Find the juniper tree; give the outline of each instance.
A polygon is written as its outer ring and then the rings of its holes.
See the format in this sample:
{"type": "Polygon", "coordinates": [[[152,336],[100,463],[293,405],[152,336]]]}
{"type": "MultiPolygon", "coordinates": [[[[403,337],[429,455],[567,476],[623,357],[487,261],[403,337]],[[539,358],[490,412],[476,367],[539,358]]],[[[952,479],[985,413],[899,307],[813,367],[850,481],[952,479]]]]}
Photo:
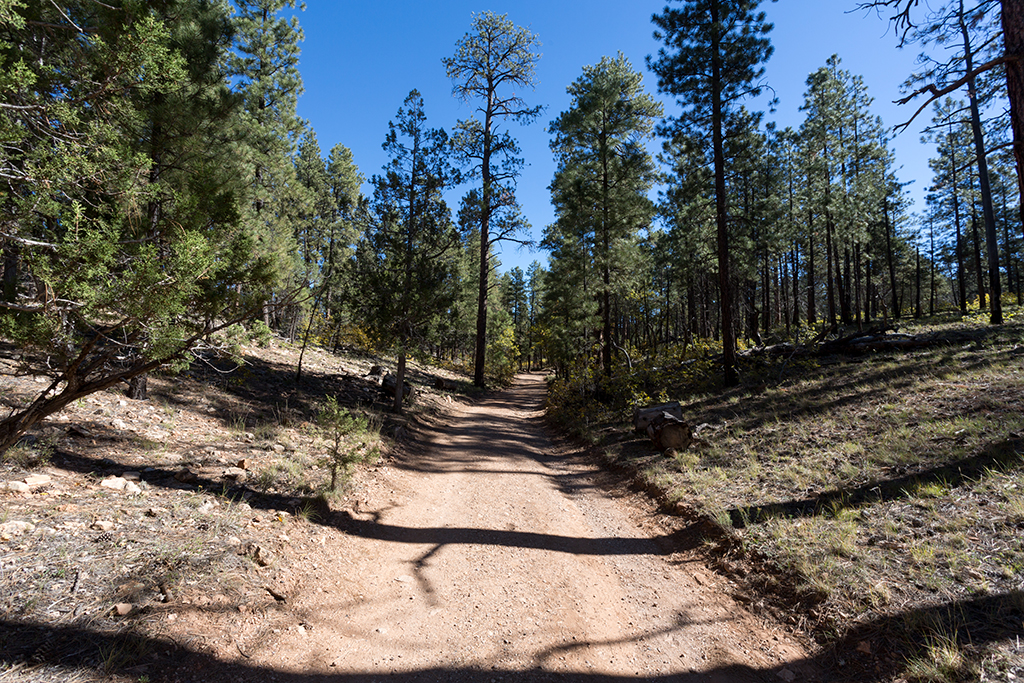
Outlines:
{"type": "Polygon", "coordinates": [[[30,405],[19,406],[0,423],[0,453],[10,447],[24,431],[76,399],[169,364],[186,362],[193,347],[218,329],[251,315],[254,302],[263,300],[267,285],[278,277],[280,262],[258,250],[257,235],[238,222],[238,164],[231,137],[235,104],[221,66],[231,36],[223,6],[200,0],[170,0],[159,3],[112,5],[88,1],[62,3],[7,3],[1,15],[0,124],[4,131],[0,160],[6,190],[0,221],[5,257],[5,299],[0,309],[0,334],[27,349],[27,369],[52,380],[30,405]]]}

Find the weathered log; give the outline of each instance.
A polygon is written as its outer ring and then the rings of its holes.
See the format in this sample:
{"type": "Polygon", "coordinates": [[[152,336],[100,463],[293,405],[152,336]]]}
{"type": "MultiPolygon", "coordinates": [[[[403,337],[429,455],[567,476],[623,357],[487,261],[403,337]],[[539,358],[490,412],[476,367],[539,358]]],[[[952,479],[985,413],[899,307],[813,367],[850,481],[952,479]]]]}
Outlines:
{"type": "Polygon", "coordinates": [[[682,405],[678,402],[670,402],[662,404],[651,406],[635,408],[633,413],[634,431],[637,433],[644,433],[653,420],[658,417],[663,413],[667,413],[680,420],[682,419],[682,405]]]}
{"type": "Polygon", "coordinates": [[[439,377],[435,377],[433,384],[435,388],[443,390],[451,391],[456,389],[456,384],[454,381],[439,377]]]}

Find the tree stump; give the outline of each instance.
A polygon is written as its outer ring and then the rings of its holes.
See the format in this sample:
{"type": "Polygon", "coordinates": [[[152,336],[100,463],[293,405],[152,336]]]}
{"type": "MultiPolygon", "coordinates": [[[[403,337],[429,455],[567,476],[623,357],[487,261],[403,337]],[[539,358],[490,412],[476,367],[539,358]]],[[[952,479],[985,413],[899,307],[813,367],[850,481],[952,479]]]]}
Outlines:
{"type": "Polygon", "coordinates": [[[645,433],[652,421],[659,417],[664,413],[667,413],[682,421],[682,408],[680,402],[670,402],[662,404],[641,408],[639,407],[635,408],[633,413],[634,429],[636,433],[645,433]]]}
{"type": "Polygon", "coordinates": [[[660,415],[654,417],[647,427],[646,431],[656,449],[662,452],[672,449],[679,451],[685,450],[694,442],[692,430],[689,424],[667,411],[663,411],[660,415]]]}
{"type": "Polygon", "coordinates": [[[147,385],[148,373],[144,373],[133,377],[128,382],[127,398],[134,400],[146,401],[148,396],[147,385]]]}

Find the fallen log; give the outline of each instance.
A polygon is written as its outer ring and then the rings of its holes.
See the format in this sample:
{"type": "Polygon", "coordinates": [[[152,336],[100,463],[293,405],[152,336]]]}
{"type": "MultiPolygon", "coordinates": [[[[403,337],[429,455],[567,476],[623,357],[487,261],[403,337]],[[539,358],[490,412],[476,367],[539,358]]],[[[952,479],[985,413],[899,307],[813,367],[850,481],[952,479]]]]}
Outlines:
{"type": "Polygon", "coordinates": [[[457,385],[455,381],[439,377],[435,377],[433,384],[434,388],[443,390],[452,391],[456,389],[457,385]]]}

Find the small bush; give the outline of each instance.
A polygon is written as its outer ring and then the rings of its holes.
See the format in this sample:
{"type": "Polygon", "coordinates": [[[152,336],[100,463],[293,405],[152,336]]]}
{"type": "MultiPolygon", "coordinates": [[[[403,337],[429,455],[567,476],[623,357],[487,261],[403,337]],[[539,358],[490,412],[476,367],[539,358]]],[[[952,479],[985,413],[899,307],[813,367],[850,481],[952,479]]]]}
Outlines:
{"type": "Polygon", "coordinates": [[[257,319],[251,324],[249,332],[249,340],[261,348],[267,348],[270,344],[272,335],[272,331],[265,321],[257,319]]]}

